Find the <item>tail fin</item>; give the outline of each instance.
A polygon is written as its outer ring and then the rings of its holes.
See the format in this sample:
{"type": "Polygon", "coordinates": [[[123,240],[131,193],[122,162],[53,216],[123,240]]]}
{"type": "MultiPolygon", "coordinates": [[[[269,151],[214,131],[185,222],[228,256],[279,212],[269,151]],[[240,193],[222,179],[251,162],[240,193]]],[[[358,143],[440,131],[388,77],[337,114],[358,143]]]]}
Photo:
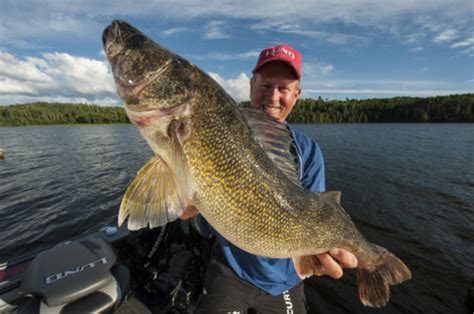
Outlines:
{"type": "Polygon", "coordinates": [[[380,258],[375,266],[375,269],[371,271],[367,269],[359,268],[357,271],[357,281],[359,289],[359,297],[362,303],[367,306],[380,308],[388,302],[390,295],[390,290],[389,286],[401,283],[404,281],[411,279],[411,273],[407,266],[397,257],[388,251],[385,251],[380,258]]]}

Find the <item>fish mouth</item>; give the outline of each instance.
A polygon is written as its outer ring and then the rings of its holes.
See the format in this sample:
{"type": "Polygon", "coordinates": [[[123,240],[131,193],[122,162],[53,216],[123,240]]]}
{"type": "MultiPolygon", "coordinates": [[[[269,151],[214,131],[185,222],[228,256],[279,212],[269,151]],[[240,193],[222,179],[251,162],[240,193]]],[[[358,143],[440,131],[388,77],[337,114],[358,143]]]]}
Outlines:
{"type": "Polygon", "coordinates": [[[127,113],[138,112],[144,112],[138,118],[129,117],[139,125],[143,125],[142,121],[149,121],[143,116],[162,116],[174,111],[174,107],[189,101],[192,97],[193,78],[194,68],[189,66],[186,62],[167,49],[161,46],[132,26],[122,21],[116,20],[104,29],[102,36],[103,47],[107,58],[110,64],[118,95],[122,99],[129,110],[127,113]]]}
{"type": "Polygon", "coordinates": [[[125,48],[136,48],[140,47],[144,43],[150,39],[146,36],[137,29],[125,22],[120,20],[114,20],[110,25],[105,28],[102,34],[102,41],[104,49],[108,59],[111,60],[125,48]]]}
{"type": "Polygon", "coordinates": [[[104,47],[106,44],[109,31],[110,31],[111,25],[110,25],[108,26],[104,29],[104,30],[102,34],[102,43],[104,47]]]}
{"type": "Polygon", "coordinates": [[[154,81],[160,78],[162,74],[169,70],[172,65],[173,57],[168,50],[158,45],[140,31],[124,21],[114,20],[110,25],[105,28],[102,34],[102,42],[106,56],[110,63],[119,96],[128,104],[133,105],[137,103],[137,96],[154,81]]]}

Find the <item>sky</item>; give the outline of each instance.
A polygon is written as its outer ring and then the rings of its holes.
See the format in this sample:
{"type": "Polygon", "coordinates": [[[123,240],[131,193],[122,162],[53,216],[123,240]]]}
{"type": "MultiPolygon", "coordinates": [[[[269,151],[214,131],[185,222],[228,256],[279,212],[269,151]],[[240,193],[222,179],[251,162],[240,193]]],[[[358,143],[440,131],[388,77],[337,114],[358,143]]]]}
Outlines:
{"type": "Polygon", "coordinates": [[[284,42],[301,52],[302,58],[302,98],[345,99],[379,98],[401,96],[417,96],[421,97],[474,92],[474,0],[360,0],[300,0],[282,1],[178,0],[170,1],[114,0],[37,1],[23,0],[0,0],[0,106],[37,101],[90,103],[102,105],[122,105],[116,93],[112,76],[102,48],[101,37],[102,31],[113,19],[121,19],[133,25],[157,42],[192,62],[209,74],[238,101],[249,100],[249,79],[259,53],[264,48],[284,42]]]}

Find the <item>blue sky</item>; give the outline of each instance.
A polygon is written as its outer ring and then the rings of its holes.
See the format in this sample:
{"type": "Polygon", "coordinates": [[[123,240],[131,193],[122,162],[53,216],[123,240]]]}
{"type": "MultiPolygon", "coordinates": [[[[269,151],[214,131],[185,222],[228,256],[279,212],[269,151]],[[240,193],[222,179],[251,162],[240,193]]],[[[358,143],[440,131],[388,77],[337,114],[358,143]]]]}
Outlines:
{"type": "Polygon", "coordinates": [[[139,0],[115,1],[36,1],[0,0],[0,105],[38,101],[87,102],[101,104],[120,104],[101,45],[101,32],[113,19],[122,19],[137,27],[156,41],[186,58],[214,77],[236,100],[248,100],[248,80],[260,50],[276,43],[288,43],[301,52],[303,60],[302,97],[338,99],[353,98],[375,98],[401,96],[430,96],[474,92],[474,0],[434,0],[418,1],[410,0],[386,1],[378,0],[350,1],[323,0],[313,1],[224,1],[211,0],[143,1],[139,0]]]}

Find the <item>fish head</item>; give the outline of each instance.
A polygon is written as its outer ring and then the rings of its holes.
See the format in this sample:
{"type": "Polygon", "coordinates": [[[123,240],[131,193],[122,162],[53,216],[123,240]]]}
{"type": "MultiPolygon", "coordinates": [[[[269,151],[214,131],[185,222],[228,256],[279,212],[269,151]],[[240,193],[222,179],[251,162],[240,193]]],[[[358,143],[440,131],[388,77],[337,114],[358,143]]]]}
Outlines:
{"type": "Polygon", "coordinates": [[[193,65],[155,42],[138,30],[126,22],[115,20],[103,31],[102,40],[105,53],[110,63],[118,94],[123,101],[128,112],[155,112],[157,116],[173,114],[176,109],[192,101],[194,86],[193,82],[196,71],[193,65]]]}

